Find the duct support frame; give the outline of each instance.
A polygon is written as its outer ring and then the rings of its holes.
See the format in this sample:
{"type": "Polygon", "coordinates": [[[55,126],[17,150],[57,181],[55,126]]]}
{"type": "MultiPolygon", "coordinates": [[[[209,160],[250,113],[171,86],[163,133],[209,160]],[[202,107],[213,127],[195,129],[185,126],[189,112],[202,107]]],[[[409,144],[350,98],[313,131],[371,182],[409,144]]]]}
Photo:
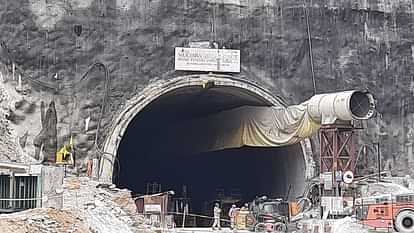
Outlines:
{"type": "Polygon", "coordinates": [[[348,171],[355,173],[356,161],[355,138],[355,128],[349,124],[345,125],[333,124],[328,125],[322,125],[319,131],[320,147],[320,158],[321,190],[324,196],[341,196],[339,184],[340,184],[343,174],[348,171]],[[327,181],[332,183],[332,188],[328,188],[327,181]],[[328,177],[329,180],[324,179],[324,177],[328,177]]]}

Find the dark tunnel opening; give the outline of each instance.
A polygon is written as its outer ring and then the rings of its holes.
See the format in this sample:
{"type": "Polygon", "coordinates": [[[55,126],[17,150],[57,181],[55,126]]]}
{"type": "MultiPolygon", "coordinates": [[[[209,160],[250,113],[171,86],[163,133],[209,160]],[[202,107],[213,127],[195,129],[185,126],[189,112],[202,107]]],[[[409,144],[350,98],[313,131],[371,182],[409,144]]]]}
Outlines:
{"type": "MultiPolygon", "coordinates": [[[[221,87],[203,88],[196,85],[175,90],[165,94],[146,106],[134,119],[129,125],[121,141],[117,154],[120,164],[120,169],[115,166],[113,180],[119,187],[126,187],[138,194],[147,194],[148,183],[160,183],[162,191],[175,190],[175,197],[181,197],[184,184],[186,186],[188,197],[191,198],[190,208],[193,213],[205,213],[211,215],[209,208],[212,201],[224,198],[223,195],[239,205],[251,201],[257,196],[265,195],[269,197],[278,198],[285,197],[290,187],[291,191],[289,197],[293,198],[301,194],[304,184],[305,163],[301,146],[297,145],[275,148],[242,147],[194,154],[188,154],[168,148],[161,150],[154,150],[154,148],[163,147],[162,135],[166,128],[195,118],[202,117],[246,105],[253,106],[271,106],[268,102],[256,94],[241,88],[233,87],[221,87]]],[[[187,132],[176,132],[176,138],[187,132]]]]}

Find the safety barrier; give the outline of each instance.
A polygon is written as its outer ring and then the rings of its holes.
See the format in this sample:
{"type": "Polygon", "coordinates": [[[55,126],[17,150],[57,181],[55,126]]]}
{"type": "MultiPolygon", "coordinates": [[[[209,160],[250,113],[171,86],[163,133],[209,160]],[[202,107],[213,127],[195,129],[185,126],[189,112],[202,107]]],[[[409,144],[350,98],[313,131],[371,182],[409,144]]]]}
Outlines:
{"type": "Polygon", "coordinates": [[[21,210],[35,208],[41,206],[40,188],[37,176],[18,176],[0,175],[0,212],[7,212],[15,210],[21,210]]]}

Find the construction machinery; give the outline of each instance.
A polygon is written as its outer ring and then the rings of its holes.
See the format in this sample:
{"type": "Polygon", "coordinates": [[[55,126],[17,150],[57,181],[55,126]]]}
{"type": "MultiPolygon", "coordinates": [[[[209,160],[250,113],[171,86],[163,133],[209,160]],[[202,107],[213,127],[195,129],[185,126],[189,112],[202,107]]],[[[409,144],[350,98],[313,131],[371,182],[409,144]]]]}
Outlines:
{"type": "Polygon", "coordinates": [[[69,144],[64,145],[61,149],[60,148],[56,154],[56,164],[67,165],[74,165],[74,148],[73,139],[71,136],[69,144]]]}
{"type": "Polygon", "coordinates": [[[390,194],[356,199],[356,217],[364,224],[375,230],[395,230],[402,233],[409,233],[414,232],[414,194],[402,194],[394,195],[390,194]]]}
{"type": "Polygon", "coordinates": [[[249,205],[249,214],[246,215],[246,224],[247,228],[251,231],[258,232],[287,232],[288,228],[287,226],[289,221],[289,203],[282,199],[270,199],[265,196],[254,199],[249,205]]]}

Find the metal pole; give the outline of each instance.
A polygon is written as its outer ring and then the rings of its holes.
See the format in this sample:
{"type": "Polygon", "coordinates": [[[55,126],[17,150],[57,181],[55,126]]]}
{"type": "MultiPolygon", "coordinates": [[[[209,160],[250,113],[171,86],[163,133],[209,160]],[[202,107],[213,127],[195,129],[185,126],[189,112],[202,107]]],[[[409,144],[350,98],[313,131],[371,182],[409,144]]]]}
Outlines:
{"type": "MultiPolygon", "coordinates": [[[[9,198],[15,198],[15,176],[13,172],[10,176],[10,182],[9,180],[10,184],[9,193],[9,198]]],[[[9,202],[9,207],[11,208],[15,208],[15,203],[12,201],[9,202]]]]}
{"type": "Polygon", "coordinates": [[[314,68],[313,54],[312,49],[312,43],[310,27],[309,18],[309,13],[307,9],[307,5],[306,0],[303,0],[304,3],[303,8],[306,18],[306,22],[308,39],[309,53],[310,63],[312,78],[313,87],[314,91],[314,95],[316,95],[317,92],[316,87],[315,75],[314,68]]]}
{"type": "Polygon", "coordinates": [[[165,222],[166,206],[166,200],[168,196],[167,195],[163,197],[163,207],[161,211],[162,212],[161,217],[161,225],[163,230],[165,230],[166,227],[165,222]]]}
{"type": "Polygon", "coordinates": [[[187,205],[187,204],[184,206],[183,215],[182,228],[186,227],[185,226],[185,220],[187,212],[187,207],[186,209],[187,205]]]}
{"type": "Polygon", "coordinates": [[[377,145],[377,157],[378,173],[378,183],[380,182],[381,178],[381,159],[380,155],[381,157],[380,150],[380,144],[378,140],[377,145]]]}

